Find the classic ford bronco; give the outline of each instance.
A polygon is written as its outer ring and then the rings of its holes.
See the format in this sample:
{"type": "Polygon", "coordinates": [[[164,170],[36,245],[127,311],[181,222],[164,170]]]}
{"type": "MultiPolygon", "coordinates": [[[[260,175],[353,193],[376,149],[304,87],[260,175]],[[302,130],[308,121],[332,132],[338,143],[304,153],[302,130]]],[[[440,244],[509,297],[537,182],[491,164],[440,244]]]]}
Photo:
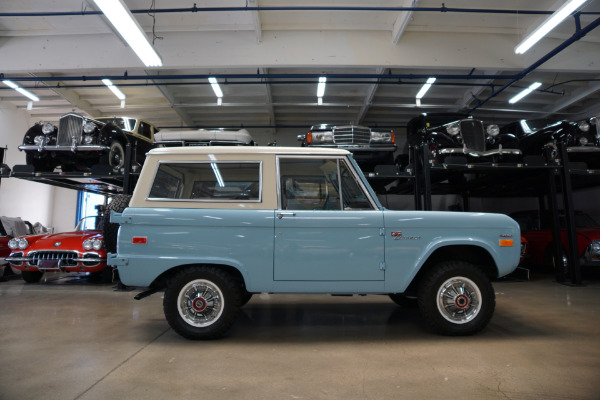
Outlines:
{"type": "Polygon", "coordinates": [[[105,231],[107,247],[118,229],[117,252],[109,254],[109,264],[117,265],[121,280],[125,285],[150,288],[136,297],[140,298],[164,289],[164,313],[171,327],[182,336],[192,339],[208,339],[223,336],[234,323],[239,310],[254,293],[268,292],[277,293],[385,294],[398,304],[417,303],[424,318],[435,331],[450,335],[470,335],[483,329],[491,319],[495,306],[495,296],[491,280],[512,272],[520,261],[520,233],[518,224],[506,215],[477,213],[387,210],[380,204],[349,151],[336,149],[266,147],[155,148],[149,152],[128,207],[121,213],[112,212],[113,233],[105,231]]]}

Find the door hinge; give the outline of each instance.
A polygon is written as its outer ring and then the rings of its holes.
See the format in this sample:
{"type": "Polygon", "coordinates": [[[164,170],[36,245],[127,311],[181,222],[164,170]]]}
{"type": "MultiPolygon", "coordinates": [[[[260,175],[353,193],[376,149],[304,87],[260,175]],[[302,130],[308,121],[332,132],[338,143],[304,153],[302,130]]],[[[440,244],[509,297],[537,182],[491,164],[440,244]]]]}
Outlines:
{"type": "Polygon", "coordinates": [[[379,228],[379,236],[385,236],[385,228],[381,227],[383,228],[379,228]]]}
{"type": "Polygon", "coordinates": [[[386,269],[386,265],[384,261],[382,261],[381,263],[380,261],[379,269],[383,271],[386,269]]]}

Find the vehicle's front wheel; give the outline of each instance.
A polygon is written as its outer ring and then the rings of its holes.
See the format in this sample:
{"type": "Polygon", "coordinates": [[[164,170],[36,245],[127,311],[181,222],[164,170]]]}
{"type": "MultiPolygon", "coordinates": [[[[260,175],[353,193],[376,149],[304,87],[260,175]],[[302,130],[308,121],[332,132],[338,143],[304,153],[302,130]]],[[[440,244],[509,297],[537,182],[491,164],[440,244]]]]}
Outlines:
{"type": "Polygon", "coordinates": [[[421,283],[419,290],[419,308],[424,318],[434,330],[440,333],[453,336],[474,334],[480,331],[489,323],[495,308],[495,294],[489,277],[477,267],[469,263],[460,261],[450,261],[440,263],[425,276],[421,283]]]}
{"type": "Polygon", "coordinates": [[[21,276],[24,281],[28,283],[35,283],[40,281],[44,273],[41,271],[22,271],[21,276]]]}
{"type": "Polygon", "coordinates": [[[240,308],[240,288],[235,279],[226,272],[216,267],[206,266],[196,266],[180,270],[169,282],[166,288],[163,303],[164,313],[167,320],[172,329],[183,337],[196,340],[201,339],[214,339],[222,337],[234,324],[240,308]]]}
{"type": "Polygon", "coordinates": [[[132,195],[119,194],[114,196],[104,212],[103,217],[103,237],[106,250],[111,253],[115,253],[117,249],[117,239],[119,227],[119,223],[110,223],[110,217],[111,211],[122,213],[129,204],[132,195]]]}

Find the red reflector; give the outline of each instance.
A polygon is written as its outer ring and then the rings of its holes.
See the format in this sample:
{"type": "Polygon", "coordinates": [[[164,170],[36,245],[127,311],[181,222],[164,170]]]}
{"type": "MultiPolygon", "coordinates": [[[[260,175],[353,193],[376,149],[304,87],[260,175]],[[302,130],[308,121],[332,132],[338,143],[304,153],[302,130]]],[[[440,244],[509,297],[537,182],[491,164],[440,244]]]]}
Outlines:
{"type": "Polygon", "coordinates": [[[147,237],[133,237],[132,240],[132,244],[147,244],[147,237]]]}

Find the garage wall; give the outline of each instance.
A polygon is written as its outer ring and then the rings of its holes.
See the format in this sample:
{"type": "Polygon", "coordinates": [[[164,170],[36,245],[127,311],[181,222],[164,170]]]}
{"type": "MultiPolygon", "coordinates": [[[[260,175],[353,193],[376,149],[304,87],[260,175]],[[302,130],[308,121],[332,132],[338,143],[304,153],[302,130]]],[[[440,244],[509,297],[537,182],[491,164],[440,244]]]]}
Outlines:
{"type": "MultiPolygon", "coordinates": [[[[77,191],[60,188],[45,184],[18,179],[9,178],[1,180],[0,187],[0,216],[20,217],[33,223],[39,222],[48,227],[53,227],[55,232],[70,231],[74,228],[77,191]]],[[[31,121],[26,111],[17,109],[12,105],[0,101],[0,147],[7,147],[5,158],[5,163],[11,168],[17,164],[25,164],[25,154],[16,148],[22,143],[23,135],[35,121],[31,121]]]]}

